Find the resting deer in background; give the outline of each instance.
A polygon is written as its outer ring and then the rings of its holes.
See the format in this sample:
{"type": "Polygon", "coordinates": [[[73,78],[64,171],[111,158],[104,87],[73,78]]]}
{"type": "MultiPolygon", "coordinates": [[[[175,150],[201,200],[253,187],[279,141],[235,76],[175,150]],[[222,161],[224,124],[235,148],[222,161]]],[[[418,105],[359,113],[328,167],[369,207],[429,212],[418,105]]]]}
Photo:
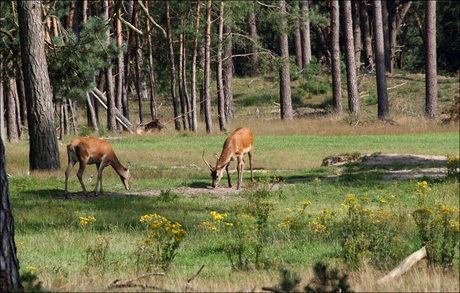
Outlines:
{"type": "Polygon", "coordinates": [[[79,169],[77,175],[83,189],[85,196],[88,197],[82,178],[87,164],[96,164],[98,173],[95,190],[94,191],[94,196],[97,196],[97,188],[100,181],[100,193],[103,193],[102,180],[102,170],[110,164],[120,177],[126,189],[129,190],[130,186],[129,182],[131,175],[129,171],[130,165],[128,161],[126,168],[120,163],[111,146],[107,141],[91,137],[84,137],[72,140],[67,146],[68,162],[68,167],[65,173],[65,195],[68,199],[68,192],[67,185],[69,176],[76,162],[79,162],[79,169]]]}
{"type": "Polygon", "coordinates": [[[218,158],[216,166],[213,166],[207,162],[204,156],[204,150],[203,153],[203,159],[204,161],[211,171],[211,175],[213,180],[212,187],[215,188],[221,179],[225,168],[228,178],[228,186],[232,188],[232,185],[228,168],[231,161],[237,160],[238,183],[237,188],[241,186],[244,168],[244,164],[243,155],[247,153],[250,161],[251,177],[251,182],[253,182],[253,158],[252,160],[253,152],[253,136],[251,131],[245,127],[239,127],[234,132],[229,135],[224,144],[222,152],[219,158],[218,158]]]}

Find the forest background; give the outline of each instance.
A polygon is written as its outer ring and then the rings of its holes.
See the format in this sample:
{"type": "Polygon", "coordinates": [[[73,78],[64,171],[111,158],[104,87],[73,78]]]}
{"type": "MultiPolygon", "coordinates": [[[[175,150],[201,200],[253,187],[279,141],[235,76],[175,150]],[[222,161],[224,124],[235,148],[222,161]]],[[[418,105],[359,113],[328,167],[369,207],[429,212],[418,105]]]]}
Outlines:
{"type": "MultiPolygon", "coordinates": [[[[331,127],[327,133],[360,134],[399,132],[458,132],[458,84],[451,85],[459,75],[459,5],[453,1],[227,1],[14,1],[1,3],[0,103],[2,140],[9,142],[7,160],[17,163],[13,168],[24,168],[23,140],[29,139],[29,170],[60,170],[63,155],[57,140],[89,135],[99,136],[122,135],[124,131],[141,134],[160,129],[172,122],[177,131],[185,130],[183,139],[191,140],[190,133],[216,134],[213,125],[219,123],[219,133],[224,135],[238,123],[244,123],[260,133],[262,142],[265,135],[320,133],[325,120],[331,127]],[[41,65],[41,71],[33,72],[29,58],[41,65]],[[295,118],[316,118],[296,120],[300,128],[287,123],[295,118]],[[388,97],[388,90],[398,88],[398,94],[388,97]],[[42,51],[44,59],[37,58],[36,51],[42,51]],[[29,11],[36,11],[34,18],[29,11]]],[[[277,215],[256,241],[249,243],[248,259],[251,269],[261,264],[251,256],[274,235],[287,241],[287,247],[295,248],[305,236],[316,238],[314,245],[323,245],[334,239],[326,254],[342,249],[341,258],[348,264],[362,266],[368,244],[357,234],[344,243],[331,236],[318,237],[311,231],[295,232],[296,223],[288,216],[284,220],[279,206],[287,205],[280,193],[279,203],[260,201],[252,216],[263,222],[263,207],[277,206],[277,215]],[[288,229],[289,233],[272,234],[276,221],[288,229]],[[345,248],[359,243],[361,250],[350,251],[345,248]]],[[[310,190],[296,191],[296,187],[285,187],[285,195],[321,193],[335,199],[334,193],[357,183],[358,188],[349,192],[364,193],[368,170],[355,174],[355,165],[350,160],[342,177],[336,176],[337,191],[319,183],[334,171],[311,170],[310,190]]],[[[43,201],[33,187],[41,185],[21,175],[14,179],[13,199],[16,204],[22,199],[22,207],[14,212],[21,217],[20,226],[35,229],[28,218],[29,204],[43,201]]],[[[430,204],[451,204],[458,200],[458,178],[453,180],[429,181],[430,186],[407,181],[399,192],[404,195],[416,184],[418,193],[424,195],[434,183],[440,200],[433,199],[430,204]]],[[[85,236],[99,239],[85,251],[90,262],[76,262],[82,273],[96,278],[106,267],[105,259],[97,263],[97,270],[90,272],[91,262],[104,253],[103,243],[96,235],[100,231],[110,234],[114,225],[108,217],[104,222],[85,236]]],[[[39,220],[40,215],[32,215],[33,221],[52,221],[85,233],[94,218],[83,216],[79,223],[75,216],[84,212],[94,213],[88,206],[78,211],[72,210],[61,218],[39,220]]],[[[421,243],[415,238],[409,240],[396,258],[380,246],[369,260],[377,260],[377,267],[391,259],[391,264],[421,243]]],[[[43,173],[45,197],[58,195],[62,182],[53,178],[55,173],[43,173]]],[[[252,205],[267,195],[262,182],[241,196],[252,205]]],[[[155,186],[161,188],[177,187],[180,174],[166,174],[155,186]]],[[[48,288],[58,288],[74,271],[65,271],[59,277],[46,279],[48,288]]],[[[172,191],[162,190],[157,206],[167,205],[177,197],[172,191]]],[[[406,210],[398,210],[399,215],[423,206],[411,198],[400,201],[406,210]]],[[[435,152],[458,150],[448,134],[438,141],[450,141],[435,152]]],[[[187,244],[202,243],[208,234],[191,233],[187,244]]],[[[139,226],[136,219],[128,218],[120,236],[139,226]]],[[[2,214],[9,216],[9,199],[2,190],[2,214]]],[[[203,213],[194,218],[187,231],[199,231],[196,227],[204,217],[203,213]]],[[[214,220],[229,207],[213,203],[214,220]]],[[[57,207],[54,198],[39,214],[53,215],[49,209],[57,207]]],[[[212,245],[202,251],[223,253],[225,246],[212,245]]],[[[401,218],[385,218],[392,232],[401,218]]],[[[0,224],[2,231],[13,231],[12,220],[0,224]]],[[[137,148],[124,138],[116,148],[137,148]]],[[[440,284],[459,275],[440,273],[440,284]]],[[[371,192],[373,207],[383,199],[371,192]]],[[[302,178],[304,170],[298,169],[290,178],[302,178]]],[[[2,237],[15,245],[10,233],[2,232],[2,237]]],[[[149,189],[148,180],[141,180],[138,188],[149,189]]],[[[290,158],[289,163],[304,161],[298,154],[290,158]]],[[[204,147],[215,147],[221,143],[211,139],[204,147]]],[[[343,218],[331,224],[330,228],[343,226],[343,218]]],[[[188,174],[206,181],[201,171],[188,174]]],[[[270,150],[260,147],[260,156],[269,156],[270,150]]],[[[35,268],[31,266],[23,276],[33,276],[35,268]]],[[[407,235],[415,235],[414,225],[410,223],[407,235]]],[[[458,262],[447,259],[447,264],[458,269],[458,262]]],[[[115,186],[116,176],[109,175],[109,185],[115,186]]],[[[315,207],[314,211],[324,215],[329,210],[315,207]]],[[[295,135],[288,139],[305,146],[295,135]]],[[[53,272],[44,266],[41,277],[53,272]]],[[[27,259],[34,258],[34,253],[22,254],[27,259]]],[[[453,209],[452,216],[458,220],[458,210],[453,209]]],[[[35,242],[39,234],[31,235],[30,242],[35,242]]],[[[310,158],[302,168],[313,166],[310,158]]],[[[351,232],[359,230],[348,221],[351,232]]],[[[380,179],[381,174],[376,174],[369,182],[380,179]]],[[[181,220],[190,220],[184,210],[181,220]]],[[[183,244],[183,252],[194,248],[183,244]]],[[[293,257],[298,249],[286,251],[293,257]]],[[[83,234],[76,233],[72,236],[79,240],[83,234]]],[[[138,246],[136,250],[140,258],[142,247],[138,246]]],[[[425,213],[445,211],[429,209],[425,213]]],[[[39,243],[31,251],[41,250],[39,243]]],[[[6,172],[0,176],[7,183],[6,172]]],[[[351,195],[346,201],[356,203],[351,195]]],[[[226,262],[218,257],[217,265],[226,262]]],[[[429,259],[431,263],[446,259],[429,259]]],[[[133,266],[139,271],[141,262],[133,266]]],[[[159,138],[172,139],[157,133],[159,138]]],[[[49,246],[49,255],[56,255],[49,246]]],[[[178,259],[178,265],[188,261],[178,259]]],[[[105,279],[97,284],[103,287],[105,279]]]]}

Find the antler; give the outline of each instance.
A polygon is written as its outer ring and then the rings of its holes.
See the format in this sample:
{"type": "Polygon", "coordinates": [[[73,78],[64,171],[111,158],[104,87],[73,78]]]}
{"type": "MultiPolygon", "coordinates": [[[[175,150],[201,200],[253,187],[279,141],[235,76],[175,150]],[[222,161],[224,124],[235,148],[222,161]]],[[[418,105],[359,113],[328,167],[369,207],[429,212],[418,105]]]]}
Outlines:
{"type": "Polygon", "coordinates": [[[204,155],[205,151],[204,149],[203,151],[203,156],[202,157],[204,161],[208,167],[209,169],[213,169],[213,166],[207,162],[204,155]]]}

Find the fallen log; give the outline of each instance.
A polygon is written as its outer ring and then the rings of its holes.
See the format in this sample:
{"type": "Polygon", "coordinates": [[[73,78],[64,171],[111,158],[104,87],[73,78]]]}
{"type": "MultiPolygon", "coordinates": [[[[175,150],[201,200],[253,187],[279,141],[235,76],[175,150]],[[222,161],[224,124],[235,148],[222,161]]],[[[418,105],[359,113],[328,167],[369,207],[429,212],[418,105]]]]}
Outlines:
{"type": "Polygon", "coordinates": [[[381,285],[389,282],[390,281],[406,272],[406,271],[419,261],[427,257],[428,253],[426,248],[425,246],[413,253],[407,257],[396,267],[385,276],[378,280],[377,284],[381,285]]]}
{"type": "MultiPolygon", "coordinates": [[[[134,126],[133,125],[116,107],[115,109],[115,113],[117,121],[121,124],[131,133],[133,133],[132,129],[130,128],[134,126]]],[[[97,88],[95,86],[91,92],[96,98],[101,105],[106,109],[107,109],[107,99],[105,95],[97,88]]]]}

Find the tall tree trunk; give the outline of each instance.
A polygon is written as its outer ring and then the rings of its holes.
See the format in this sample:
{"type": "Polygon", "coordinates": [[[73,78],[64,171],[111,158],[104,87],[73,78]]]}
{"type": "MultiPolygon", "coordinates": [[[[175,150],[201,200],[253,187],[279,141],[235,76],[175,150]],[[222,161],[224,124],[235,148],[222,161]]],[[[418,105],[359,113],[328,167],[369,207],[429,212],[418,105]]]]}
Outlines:
{"type": "Polygon", "coordinates": [[[382,21],[382,17],[381,0],[374,0],[374,27],[376,59],[376,77],[378,100],[378,117],[382,117],[385,118],[389,116],[388,98],[387,91],[387,85],[385,73],[385,64],[384,45],[384,41],[382,21]]]}
{"type": "Polygon", "coordinates": [[[199,48],[198,60],[198,65],[201,70],[202,74],[202,80],[199,91],[200,91],[200,103],[199,101],[200,107],[200,116],[205,116],[205,106],[206,108],[205,99],[205,82],[204,78],[205,74],[205,44],[200,43],[199,48]]]}
{"type": "MultiPolygon", "coordinates": [[[[181,113],[182,115],[181,119],[183,123],[184,130],[189,131],[189,122],[187,112],[187,103],[185,93],[186,92],[185,77],[183,73],[185,70],[185,66],[184,62],[186,58],[185,55],[185,37],[184,33],[180,33],[179,36],[179,69],[178,67],[179,73],[178,77],[179,79],[179,92],[181,108],[181,113]]],[[[181,14],[180,24],[181,28],[184,24],[183,19],[185,15],[181,14]]],[[[183,4],[185,2],[182,2],[182,6],[183,4]]]]}
{"type": "Polygon", "coordinates": [[[218,111],[220,131],[224,131],[226,127],[226,122],[224,102],[225,102],[224,96],[224,92],[222,70],[222,55],[223,31],[224,21],[223,17],[224,11],[224,2],[220,1],[219,20],[218,36],[217,45],[217,69],[216,76],[218,99],[218,111]]]}
{"type": "Polygon", "coordinates": [[[435,119],[437,116],[437,104],[438,100],[437,93],[437,74],[436,51],[436,1],[428,1],[425,3],[426,7],[426,24],[425,22],[426,30],[426,95],[425,112],[428,119],[435,119]]]}
{"type": "MultiPolygon", "coordinates": [[[[26,128],[28,127],[27,118],[27,106],[25,93],[24,80],[22,75],[22,71],[20,69],[19,70],[20,66],[19,64],[18,66],[19,60],[15,58],[15,64],[16,72],[17,80],[16,78],[17,89],[19,101],[20,125],[20,136],[22,140],[23,132],[22,128],[26,128]]],[[[20,56],[17,57],[20,58],[20,56]]]]}
{"type": "MultiPolygon", "coordinates": [[[[156,94],[156,83],[154,74],[153,57],[153,48],[151,34],[150,23],[149,18],[146,18],[146,27],[147,39],[148,61],[149,68],[150,86],[150,108],[151,116],[152,120],[153,120],[157,119],[156,94]]],[[[145,2],[145,6],[148,13],[149,5],[148,7],[149,1],[147,0],[145,2]]]]}
{"type": "MultiPolygon", "coordinates": [[[[124,65],[124,54],[122,53],[116,58],[117,64],[117,68],[118,70],[116,78],[116,108],[121,112],[123,109],[123,86],[125,78],[124,65]]],[[[118,16],[115,21],[116,21],[116,40],[118,49],[121,51],[123,43],[122,29],[122,25],[121,21],[118,16]]],[[[121,5],[118,4],[116,14],[121,17],[122,13],[121,9],[121,5]]],[[[117,124],[118,129],[122,129],[121,124],[117,124]]]]}
{"type": "Polygon", "coordinates": [[[359,13],[359,0],[353,0],[351,4],[352,6],[353,31],[354,38],[355,56],[355,61],[358,69],[360,66],[360,60],[362,47],[361,38],[360,22],[359,13]]]}
{"type": "Polygon", "coordinates": [[[256,24],[255,12],[252,8],[249,12],[248,18],[249,18],[248,22],[249,28],[249,34],[250,38],[254,41],[251,45],[251,53],[253,54],[251,57],[251,77],[255,77],[259,75],[259,67],[258,54],[255,54],[258,50],[256,42],[258,41],[257,27],[256,24]]]}
{"type": "MultiPolygon", "coordinates": [[[[403,69],[405,53],[407,42],[407,36],[409,29],[409,25],[406,24],[404,27],[403,40],[402,44],[401,51],[398,64],[398,68],[401,70],[403,69]]],[[[406,17],[407,19],[407,16],[406,17]]]]}
{"type": "Polygon", "coordinates": [[[30,171],[39,170],[60,170],[59,151],[56,132],[51,88],[48,73],[44,44],[44,34],[42,22],[42,18],[41,1],[18,1],[18,19],[22,64],[27,102],[28,119],[30,143],[29,160],[30,171]]]}
{"type": "Polygon", "coordinates": [[[396,5],[396,2],[394,1],[388,1],[389,19],[390,30],[389,34],[390,50],[390,73],[392,73],[396,62],[396,47],[397,35],[401,26],[402,21],[407,13],[413,1],[409,1],[402,4],[396,5]]]}
{"type": "MultiPolygon", "coordinates": [[[[16,104],[17,97],[17,93],[16,78],[10,75],[6,82],[6,108],[7,134],[9,142],[18,142],[19,138],[18,131],[16,104]]],[[[10,62],[11,67],[13,62],[10,62]]]]}
{"type": "MultiPolygon", "coordinates": [[[[126,35],[127,33],[127,51],[124,57],[125,75],[123,87],[123,98],[122,102],[123,112],[123,116],[129,119],[129,102],[128,104],[129,89],[131,82],[132,70],[131,63],[133,47],[133,34],[136,32],[131,32],[131,30],[127,30],[126,35]]],[[[126,3],[126,9],[129,20],[130,20],[132,24],[135,16],[134,13],[134,0],[128,0],[126,3]]]]}
{"type": "Polygon", "coordinates": [[[23,287],[20,280],[19,267],[19,262],[17,256],[17,249],[15,243],[14,219],[11,207],[8,181],[6,169],[5,151],[3,141],[0,137],[0,189],[2,202],[0,206],[0,235],[1,239],[0,252],[0,261],[1,265],[0,270],[0,292],[23,292],[23,287]]]}
{"type": "MultiPolygon", "coordinates": [[[[0,52],[0,113],[5,113],[4,112],[5,108],[4,99],[4,93],[3,76],[4,72],[3,67],[4,61],[3,56],[0,52]]],[[[5,124],[4,115],[2,114],[0,116],[0,137],[3,141],[5,138],[5,124]]]]}
{"type": "Polygon", "coordinates": [[[233,72],[232,49],[232,26],[224,24],[224,34],[225,44],[223,60],[223,71],[224,93],[224,99],[225,103],[224,107],[227,120],[234,120],[233,91],[233,72]]]}
{"type": "Polygon", "coordinates": [[[332,73],[333,97],[333,104],[334,112],[339,116],[343,115],[342,97],[341,80],[340,55],[339,36],[340,23],[339,1],[337,0],[331,0],[331,47],[332,55],[331,53],[332,73]]]}
{"type": "MultiPolygon", "coordinates": [[[[173,43],[172,38],[170,13],[169,8],[170,10],[169,0],[167,0],[165,3],[166,10],[167,38],[169,50],[170,67],[171,77],[171,91],[174,110],[174,117],[178,117],[180,115],[179,104],[178,98],[176,92],[176,71],[175,67],[174,54],[173,43]]],[[[181,130],[180,122],[178,118],[175,121],[175,129],[179,131],[181,130]]]]}
{"type": "MultiPolygon", "coordinates": [[[[310,22],[307,20],[305,20],[301,22],[301,27],[300,31],[301,31],[302,53],[302,70],[306,65],[310,63],[311,59],[311,50],[310,29],[310,22]]],[[[309,0],[302,0],[300,4],[300,7],[303,14],[307,14],[309,9],[308,4],[309,0]]]]}
{"type": "Polygon", "coordinates": [[[353,31],[351,2],[346,0],[342,0],[343,7],[344,11],[344,20],[345,44],[347,76],[348,100],[350,113],[357,115],[360,115],[360,110],[358,96],[358,92],[356,78],[356,70],[355,55],[353,35],[353,31]]]}
{"type": "Polygon", "coordinates": [[[388,1],[385,0],[381,1],[382,13],[383,34],[384,40],[384,46],[385,62],[385,66],[387,71],[390,72],[391,62],[390,53],[390,45],[389,24],[389,18],[388,13],[387,2],[388,1]]]}
{"type": "Polygon", "coordinates": [[[296,65],[300,71],[303,67],[301,39],[300,27],[299,23],[299,19],[295,19],[294,22],[293,35],[294,45],[296,57],[296,65]]]}
{"type": "Polygon", "coordinates": [[[210,64],[211,62],[210,52],[211,48],[211,8],[212,2],[211,0],[207,0],[206,9],[206,24],[205,47],[205,55],[204,60],[205,64],[204,75],[204,87],[205,113],[206,129],[207,133],[212,134],[213,132],[212,120],[211,111],[211,94],[210,90],[211,68],[210,64]]]}
{"type": "MultiPolygon", "coordinates": [[[[135,35],[135,44],[136,76],[136,90],[139,102],[139,117],[140,123],[144,123],[143,106],[143,101],[148,100],[148,94],[145,80],[143,70],[142,71],[143,65],[143,57],[142,46],[140,40],[139,34],[137,32],[135,35]]],[[[134,12],[133,10],[134,18],[134,25],[137,29],[138,25],[138,16],[136,10],[136,1],[134,4],[134,12]]]]}
{"type": "Polygon", "coordinates": [[[195,36],[193,46],[192,60],[191,77],[191,84],[192,100],[191,105],[192,109],[192,117],[191,130],[197,133],[197,100],[196,77],[197,55],[198,40],[199,30],[200,12],[200,8],[201,2],[198,0],[197,2],[196,23],[195,36]]]}
{"type": "Polygon", "coordinates": [[[65,137],[65,115],[66,99],[61,99],[60,106],[60,124],[59,139],[60,141],[64,141],[65,137]]]}
{"type": "MultiPolygon", "coordinates": [[[[64,125],[63,125],[65,129],[65,133],[66,135],[70,135],[70,129],[69,116],[69,112],[68,99],[64,98],[63,101],[64,106],[63,107],[64,125]]],[[[62,140],[64,139],[62,138],[61,138],[62,140]]]]}
{"type": "MultiPolygon", "coordinates": [[[[106,84],[107,100],[108,98],[107,105],[107,126],[109,131],[116,133],[117,131],[117,125],[115,113],[116,104],[115,101],[115,94],[112,68],[108,67],[105,70],[106,84]]],[[[104,16],[106,21],[108,22],[110,17],[109,10],[109,0],[103,0],[104,12],[104,16]]],[[[110,44],[111,39],[110,34],[110,25],[107,31],[106,40],[107,45],[110,44]]]]}
{"type": "Polygon", "coordinates": [[[372,56],[373,56],[371,35],[369,25],[369,20],[367,4],[367,0],[360,0],[360,18],[361,32],[363,40],[363,45],[364,63],[365,67],[369,69],[371,68],[373,64],[373,60],[372,56]]]}
{"type": "Polygon", "coordinates": [[[326,37],[325,37],[323,29],[317,25],[313,25],[312,28],[316,35],[318,43],[318,45],[320,48],[322,53],[325,58],[325,61],[326,65],[330,65],[331,63],[330,59],[331,59],[330,53],[328,48],[327,41],[326,37]]]}
{"type": "Polygon", "coordinates": [[[286,4],[284,0],[279,0],[280,19],[280,23],[279,42],[280,50],[281,66],[279,70],[280,84],[280,95],[281,119],[286,120],[293,120],[292,106],[291,93],[290,82],[289,61],[288,38],[286,32],[287,28],[286,11],[286,4]]]}

